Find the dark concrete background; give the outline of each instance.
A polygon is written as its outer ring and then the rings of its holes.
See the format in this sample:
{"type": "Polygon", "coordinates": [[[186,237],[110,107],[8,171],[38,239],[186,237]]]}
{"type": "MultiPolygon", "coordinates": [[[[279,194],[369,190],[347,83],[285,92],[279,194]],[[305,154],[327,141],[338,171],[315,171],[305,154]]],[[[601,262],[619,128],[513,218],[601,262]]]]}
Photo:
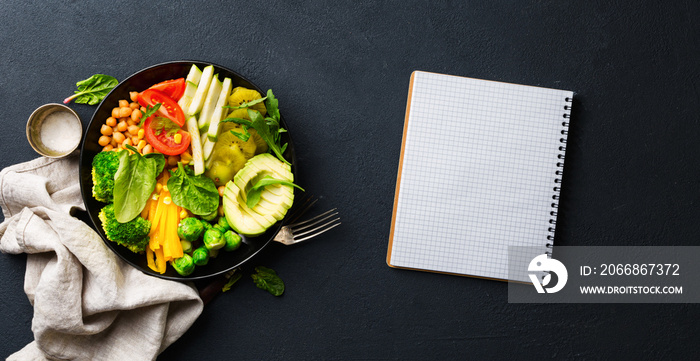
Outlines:
{"type": "MultiPolygon", "coordinates": [[[[390,359],[695,359],[700,349],[697,321],[700,311],[697,304],[594,304],[528,305],[507,303],[507,285],[503,282],[391,269],[385,261],[409,76],[414,69],[571,90],[576,92],[556,239],[556,245],[697,245],[700,239],[698,170],[700,119],[700,24],[700,5],[697,1],[643,2],[600,1],[394,2],[357,1],[330,5],[320,1],[238,2],[163,2],[65,1],[52,3],[9,0],[0,9],[0,135],[0,168],[37,157],[24,137],[25,121],[33,109],[47,102],[59,102],[73,92],[75,82],[100,72],[122,79],[145,67],[168,60],[195,59],[213,62],[238,71],[263,88],[273,88],[296,144],[300,183],[321,198],[317,210],[338,206],[344,226],[300,247],[270,246],[255,262],[277,269],[288,289],[279,299],[255,288],[246,277],[232,291],[215,298],[184,337],[165,351],[159,359],[321,360],[390,359]]],[[[31,331],[32,308],[22,290],[25,256],[0,254],[0,356],[6,357],[33,339],[31,331]]],[[[96,107],[72,104],[87,125],[96,107]]]]}

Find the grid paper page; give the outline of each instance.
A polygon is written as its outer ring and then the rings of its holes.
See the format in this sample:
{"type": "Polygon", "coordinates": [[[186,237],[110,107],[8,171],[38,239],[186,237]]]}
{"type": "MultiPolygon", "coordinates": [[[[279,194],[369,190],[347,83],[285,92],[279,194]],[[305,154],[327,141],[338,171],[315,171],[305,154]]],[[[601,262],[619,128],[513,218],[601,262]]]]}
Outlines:
{"type": "MultiPolygon", "coordinates": [[[[558,202],[553,197],[558,194],[555,181],[564,161],[560,157],[564,127],[567,99],[573,96],[573,92],[416,71],[413,76],[404,140],[388,261],[391,266],[508,280],[508,246],[541,247],[542,253],[547,252],[548,235],[552,235],[552,204],[558,202]]],[[[520,281],[530,282],[524,273],[520,281]]]]}

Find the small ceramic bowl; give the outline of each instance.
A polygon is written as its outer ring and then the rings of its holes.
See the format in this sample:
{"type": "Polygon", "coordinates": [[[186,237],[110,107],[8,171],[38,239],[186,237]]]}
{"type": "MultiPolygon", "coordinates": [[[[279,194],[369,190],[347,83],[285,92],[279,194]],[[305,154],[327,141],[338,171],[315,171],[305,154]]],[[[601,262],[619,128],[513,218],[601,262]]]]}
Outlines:
{"type": "Polygon", "coordinates": [[[82,134],[82,124],[78,115],[70,108],[64,105],[56,103],[50,103],[41,106],[34,111],[30,116],[27,123],[26,130],[27,139],[34,150],[41,155],[51,158],[61,158],[70,155],[77,149],[81,142],[82,134]]]}

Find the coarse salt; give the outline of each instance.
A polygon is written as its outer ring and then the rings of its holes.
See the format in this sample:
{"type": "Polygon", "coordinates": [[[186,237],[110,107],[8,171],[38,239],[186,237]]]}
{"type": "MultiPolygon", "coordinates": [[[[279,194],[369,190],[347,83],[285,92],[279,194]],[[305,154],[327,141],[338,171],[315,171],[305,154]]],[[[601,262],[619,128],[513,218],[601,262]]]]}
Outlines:
{"type": "Polygon", "coordinates": [[[80,123],[76,121],[75,116],[65,111],[56,111],[46,116],[41,126],[40,137],[42,144],[48,149],[60,153],[70,152],[79,144],[82,133],[82,129],[80,123]]]}

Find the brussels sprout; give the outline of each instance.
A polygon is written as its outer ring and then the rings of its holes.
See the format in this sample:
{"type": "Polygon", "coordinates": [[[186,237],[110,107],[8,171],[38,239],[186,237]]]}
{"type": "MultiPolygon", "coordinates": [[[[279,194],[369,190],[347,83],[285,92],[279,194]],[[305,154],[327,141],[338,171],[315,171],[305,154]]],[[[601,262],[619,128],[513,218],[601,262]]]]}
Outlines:
{"type": "Polygon", "coordinates": [[[190,241],[183,239],[180,242],[184,253],[191,253],[193,249],[192,247],[192,243],[190,241]]]}
{"type": "Polygon", "coordinates": [[[190,255],[185,253],[182,257],[172,260],[171,263],[172,267],[176,270],[177,273],[183,276],[187,276],[191,274],[195,268],[195,264],[193,259],[190,255]]]}
{"type": "Polygon", "coordinates": [[[236,233],[230,230],[229,230],[224,233],[224,239],[226,243],[223,249],[227,251],[231,251],[235,250],[240,247],[241,243],[241,236],[236,233]]]}
{"type": "Polygon", "coordinates": [[[213,227],[210,223],[205,221],[201,221],[202,224],[204,228],[204,232],[205,231],[209,229],[213,228],[213,227]]]}
{"type": "Polygon", "coordinates": [[[219,226],[223,229],[224,233],[225,232],[232,229],[230,225],[228,223],[225,217],[219,217],[217,224],[219,226]]]}
{"type": "Polygon", "coordinates": [[[194,264],[198,266],[203,266],[207,264],[209,260],[209,251],[205,246],[201,246],[196,249],[193,252],[192,256],[194,264]]]}
{"type": "Polygon", "coordinates": [[[194,217],[188,217],[181,220],[178,226],[177,232],[180,239],[184,239],[191,242],[198,240],[204,231],[204,227],[203,222],[198,219],[194,217]]]}
{"type": "Polygon", "coordinates": [[[208,230],[204,233],[203,242],[207,249],[212,250],[223,248],[226,244],[226,241],[224,240],[223,233],[219,229],[213,228],[208,230]]]}

